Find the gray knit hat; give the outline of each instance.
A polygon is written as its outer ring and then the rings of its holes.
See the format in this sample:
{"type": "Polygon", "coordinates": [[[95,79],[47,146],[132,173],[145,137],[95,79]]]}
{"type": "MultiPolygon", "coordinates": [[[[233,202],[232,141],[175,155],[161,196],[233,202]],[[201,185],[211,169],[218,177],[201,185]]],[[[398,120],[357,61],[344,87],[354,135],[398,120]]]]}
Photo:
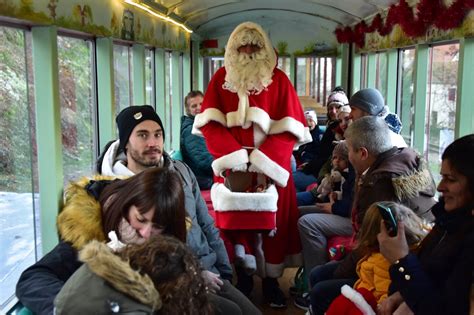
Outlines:
{"type": "Polygon", "coordinates": [[[385,104],[383,97],[380,92],[376,89],[370,88],[366,88],[368,89],[363,89],[357,92],[350,98],[349,102],[349,106],[358,108],[367,113],[373,116],[379,115],[383,111],[385,104]]]}
{"type": "Polygon", "coordinates": [[[346,160],[348,160],[348,148],[345,141],[339,141],[334,148],[333,151],[332,155],[338,155],[342,158],[346,160]]]}

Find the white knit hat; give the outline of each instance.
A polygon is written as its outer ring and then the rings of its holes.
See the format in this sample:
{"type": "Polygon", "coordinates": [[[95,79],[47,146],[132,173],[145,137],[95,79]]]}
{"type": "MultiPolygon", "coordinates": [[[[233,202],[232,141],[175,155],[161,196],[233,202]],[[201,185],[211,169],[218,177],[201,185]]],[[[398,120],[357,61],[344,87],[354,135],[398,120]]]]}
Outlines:
{"type": "Polygon", "coordinates": [[[351,113],[351,107],[349,105],[345,105],[340,107],[337,109],[337,115],[339,115],[341,113],[351,113]]]}
{"type": "Polygon", "coordinates": [[[343,91],[333,91],[329,96],[327,102],[327,106],[334,105],[337,107],[343,106],[348,104],[350,102],[349,101],[346,95],[343,91]]]}
{"type": "Polygon", "coordinates": [[[308,110],[306,111],[305,112],[305,117],[308,118],[312,119],[316,124],[318,123],[317,116],[314,110],[308,110]]]}

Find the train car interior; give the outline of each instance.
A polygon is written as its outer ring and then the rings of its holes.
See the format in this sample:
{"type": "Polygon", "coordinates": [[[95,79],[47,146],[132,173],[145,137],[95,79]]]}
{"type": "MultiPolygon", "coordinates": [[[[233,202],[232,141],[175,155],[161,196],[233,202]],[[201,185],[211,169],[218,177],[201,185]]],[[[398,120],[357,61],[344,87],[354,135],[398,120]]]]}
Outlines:
{"type": "MultiPolygon", "coordinates": [[[[133,105],[151,105],[161,119],[165,135],[163,149],[175,159],[183,159],[180,144],[181,117],[186,114],[184,98],[192,90],[207,91],[212,78],[225,63],[226,46],[231,33],[239,24],[249,21],[259,24],[269,37],[277,56],[277,66],[287,77],[294,89],[303,112],[314,110],[321,131],[325,132],[328,119],[327,100],[334,88],[341,87],[349,97],[361,89],[372,88],[379,90],[390,112],[398,115],[403,126],[399,132],[406,144],[422,155],[437,184],[441,179],[440,170],[443,150],[455,140],[474,131],[474,0],[139,0],[0,0],[0,314],[34,314],[19,302],[14,292],[20,275],[58,244],[59,238],[56,219],[64,204],[63,193],[67,183],[97,173],[97,159],[108,142],[119,137],[115,117],[121,110],[133,105]]],[[[310,314],[296,306],[289,291],[297,285],[305,286],[298,264],[288,267],[278,282],[288,301],[288,307],[277,310],[266,304],[258,281],[249,299],[265,314],[310,314]]],[[[203,196],[209,208],[213,208],[210,193],[204,190],[203,196]]],[[[474,309],[474,299],[471,293],[471,315],[474,309]]]]}

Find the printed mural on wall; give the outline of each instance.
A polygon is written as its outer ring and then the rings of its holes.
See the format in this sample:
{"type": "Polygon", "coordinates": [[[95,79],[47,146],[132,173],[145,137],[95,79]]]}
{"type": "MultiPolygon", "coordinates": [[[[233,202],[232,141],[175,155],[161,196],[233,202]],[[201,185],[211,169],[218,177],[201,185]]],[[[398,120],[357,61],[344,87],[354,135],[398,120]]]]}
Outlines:
{"type": "Polygon", "coordinates": [[[184,51],[189,49],[190,34],[177,26],[161,20],[126,3],[121,0],[83,0],[79,1],[69,0],[0,0],[0,15],[6,16],[29,21],[36,25],[56,25],[63,28],[80,31],[102,37],[111,37],[138,42],[162,48],[184,51]]]}

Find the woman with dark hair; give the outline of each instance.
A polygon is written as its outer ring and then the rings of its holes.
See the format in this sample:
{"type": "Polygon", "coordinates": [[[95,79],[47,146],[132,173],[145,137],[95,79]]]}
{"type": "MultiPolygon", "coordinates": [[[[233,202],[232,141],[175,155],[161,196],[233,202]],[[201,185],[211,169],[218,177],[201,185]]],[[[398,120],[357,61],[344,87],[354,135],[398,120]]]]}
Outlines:
{"type": "Polygon", "coordinates": [[[174,236],[185,243],[186,235],[184,197],[181,180],[175,173],[167,169],[158,168],[158,170],[148,170],[139,176],[134,176],[126,180],[118,181],[105,187],[99,198],[102,210],[102,224],[105,236],[111,231],[117,231],[119,239],[126,244],[142,242],[155,232],[162,234],[174,236]]]}
{"type": "Polygon", "coordinates": [[[156,234],[164,234],[176,237],[181,241],[186,242],[186,224],[183,191],[181,181],[177,173],[163,168],[150,168],[134,176],[123,180],[112,181],[103,176],[95,176],[93,181],[87,178],[71,184],[66,190],[63,210],[58,216],[57,223],[60,239],[59,244],[36,263],[23,272],[17,284],[16,294],[21,303],[36,314],[53,314],[53,302],[55,297],[69,278],[82,264],[78,259],[78,253],[85,245],[93,240],[105,243],[108,239],[109,232],[114,231],[122,243],[129,244],[139,244],[156,234]]]}
{"type": "Polygon", "coordinates": [[[448,146],[442,156],[441,173],[442,178],[437,190],[443,195],[431,211],[436,218],[434,227],[422,242],[415,253],[410,253],[405,236],[403,222],[400,222],[397,236],[390,237],[384,225],[381,221],[381,232],[378,236],[380,251],[391,264],[390,271],[391,282],[390,291],[391,295],[378,306],[378,314],[413,314],[468,314],[470,306],[470,293],[474,260],[474,252],[473,248],[474,240],[474,163],[474,133],[458,139],[448,146]]]}

